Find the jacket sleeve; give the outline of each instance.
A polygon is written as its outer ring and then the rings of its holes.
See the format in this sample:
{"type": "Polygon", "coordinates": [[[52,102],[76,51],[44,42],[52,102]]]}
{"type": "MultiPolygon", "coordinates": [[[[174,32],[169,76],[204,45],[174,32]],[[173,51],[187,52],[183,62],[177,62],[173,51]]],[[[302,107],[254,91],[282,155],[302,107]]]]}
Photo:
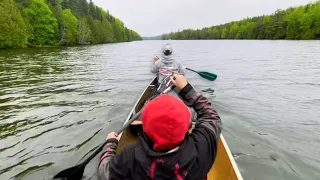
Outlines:
{"type": "Polygon", "coordinates": [[[105,152],[101,155],[98,171],[98,179],[101,180],[106,180],[123,179],[128,173],[127,168],[123,168],[123,167],[127,167],[127,160],[126,155],[125,153],[121,153],[118,155],[116,155],[116,151],[118,143],[118,139],[109,139],[107,145],[106,143],[106,148],[105,152]]]}
{"type": "Polygon", "coordinates": [[[179,61],[179,73],[183,75],[184,75],[186,74],[185,70],[186,71],[185,69],[179,61]]]}
{"type": "Polygon", "coordinates": [[[220,118],[217,113],[213,108],[210,103],[203,95],[198,92],[196,92],[194,88],[189,84],[187,84],[187,86],[182,89],[179,93],[186,105],[194,108],[197,114],[196,128],[206,128],[210,134],[214,136],[216,141],[220,136],[222,123],[220,118]]]}
{"type": "Polygon", "coordinates": [[[221,131],[222,124],[220,118],[217,113],[213,108],[210,103],[203,95],[198,92],[196,92],[194,88],[189,84],[181,90],[179,94],[187,106],[193,107],[197,114],[197,118],[196,122],[195,127],[190,135],[190,136],[194,141],[198,154],[198,160],[201,165],[200,170],[204,174],[208,173],[215,160],[216,156],[218,140],[219,140],[221,131]]]}
{"type": "Polygon", "coordinates": [[[160,63],[161,60],[159,60],[153,64],[151,68],[151,72],[154,73],[158,73],[159,69],[160,65],[159,67],[160,63]]]}

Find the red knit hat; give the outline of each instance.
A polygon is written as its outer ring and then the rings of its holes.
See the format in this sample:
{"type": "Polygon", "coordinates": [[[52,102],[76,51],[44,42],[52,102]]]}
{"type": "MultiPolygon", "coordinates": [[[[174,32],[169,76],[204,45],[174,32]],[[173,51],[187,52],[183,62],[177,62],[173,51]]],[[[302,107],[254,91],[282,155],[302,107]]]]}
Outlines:
{"type": "Polygon", "coordinates": [[[187,106],[179,99],[173,96],[168,94],[164,94],[154,99],[148,103],[142,113],[143,130],[150,138],[154,144],[153,150],[170,150],[178,146],[180,142],[182,142],[189,128],[190,124],[191,114],[187,106]]]}

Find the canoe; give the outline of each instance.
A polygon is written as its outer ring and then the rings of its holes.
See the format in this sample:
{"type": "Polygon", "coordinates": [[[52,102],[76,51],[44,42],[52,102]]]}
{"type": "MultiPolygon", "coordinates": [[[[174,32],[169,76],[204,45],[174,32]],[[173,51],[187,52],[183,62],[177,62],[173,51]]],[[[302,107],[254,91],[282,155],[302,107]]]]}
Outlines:
{"type": "MultiPolygon", "coordinates": [[[[225,140],[222,134],[221,135],[218,144],[218,149],[216,159],[211,169],[207,175],[207,180],[243,180],[238,167],[225,140]]],[[[120,134],[120,139],[118,144],[117,153],[121,152],[126,145],[131,143],[136,142],[140,132],[142,132],[142,126],[141,121],[134,121],[131,125],[120,134]]],[[[128,122],[133,115],[141,110],[150,93],[152,89],[156,83],[156,79],[153,79],[146,88],[141,95],[131,111],[128,116],[124,124],[128,122]]]]}

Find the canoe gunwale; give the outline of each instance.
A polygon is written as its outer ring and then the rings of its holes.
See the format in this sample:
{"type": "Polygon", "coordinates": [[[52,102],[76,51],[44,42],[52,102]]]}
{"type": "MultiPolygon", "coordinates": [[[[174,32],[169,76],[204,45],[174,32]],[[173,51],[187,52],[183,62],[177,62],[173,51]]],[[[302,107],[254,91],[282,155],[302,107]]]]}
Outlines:
{"type": "Polygon", "coordinates": [[[227,143],[223,135],[222,134],[221,132],[220,139],[229,157],[229,161],[230,160],[232,165],[234,168],[236,175],[238,179],[239,180],[243,180],[243,178],[240,171],[238,166],[237,163],[236,163],[234,158],[228,145],[227,144],[227,143]]]}

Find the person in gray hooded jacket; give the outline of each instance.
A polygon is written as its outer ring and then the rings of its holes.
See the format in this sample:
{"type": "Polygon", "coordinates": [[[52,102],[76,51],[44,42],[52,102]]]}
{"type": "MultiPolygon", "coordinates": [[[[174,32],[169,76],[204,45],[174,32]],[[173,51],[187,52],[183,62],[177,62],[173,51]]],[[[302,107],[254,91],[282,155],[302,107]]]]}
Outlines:
{"type": "Polygon", "coordinates": [[[173,73],[178,73],[184,75],[185,75],[185,70],[181,64],[180,61],[176,60],[172,57],[172,48],[170,44],[166,44],[163,48],[162,53],[163,51],[163,53],[160,60],[157,56],[154,58],[155,62],[152,67],[152,73],[157,73],[158,81],[159,84],[162,83],[162,80],[173,73]]]}
{"type": "MultiPolygon", "coordinates": [[[[170,44],[165,44],[162,50],[162,53],[161,58],[157,56],[153,57],[155,62],[152,67],[152,73],[156,73],[157,75],[158,80],[158,84],[155,88],[150,94],[150,98],[152,99],[159,95],[159,92],[163,92],[167,87],[166,88],[167,81],[163,81],[165,78],[170,77],[173,73],[175,74],[179,73],[177,74],[185,75],[185,69],[182,65],[180,61],[177,60],[172,57],[172,48],[170,44]]],[[[197,119],[197,115],[193,108],[189,107],[189,109],[192,115],[193,119],[197,119]]],[[[176,91],[172,91],[167,93],[170,94],[174,96],[179,99],[181,99],[176,91]]]]}

